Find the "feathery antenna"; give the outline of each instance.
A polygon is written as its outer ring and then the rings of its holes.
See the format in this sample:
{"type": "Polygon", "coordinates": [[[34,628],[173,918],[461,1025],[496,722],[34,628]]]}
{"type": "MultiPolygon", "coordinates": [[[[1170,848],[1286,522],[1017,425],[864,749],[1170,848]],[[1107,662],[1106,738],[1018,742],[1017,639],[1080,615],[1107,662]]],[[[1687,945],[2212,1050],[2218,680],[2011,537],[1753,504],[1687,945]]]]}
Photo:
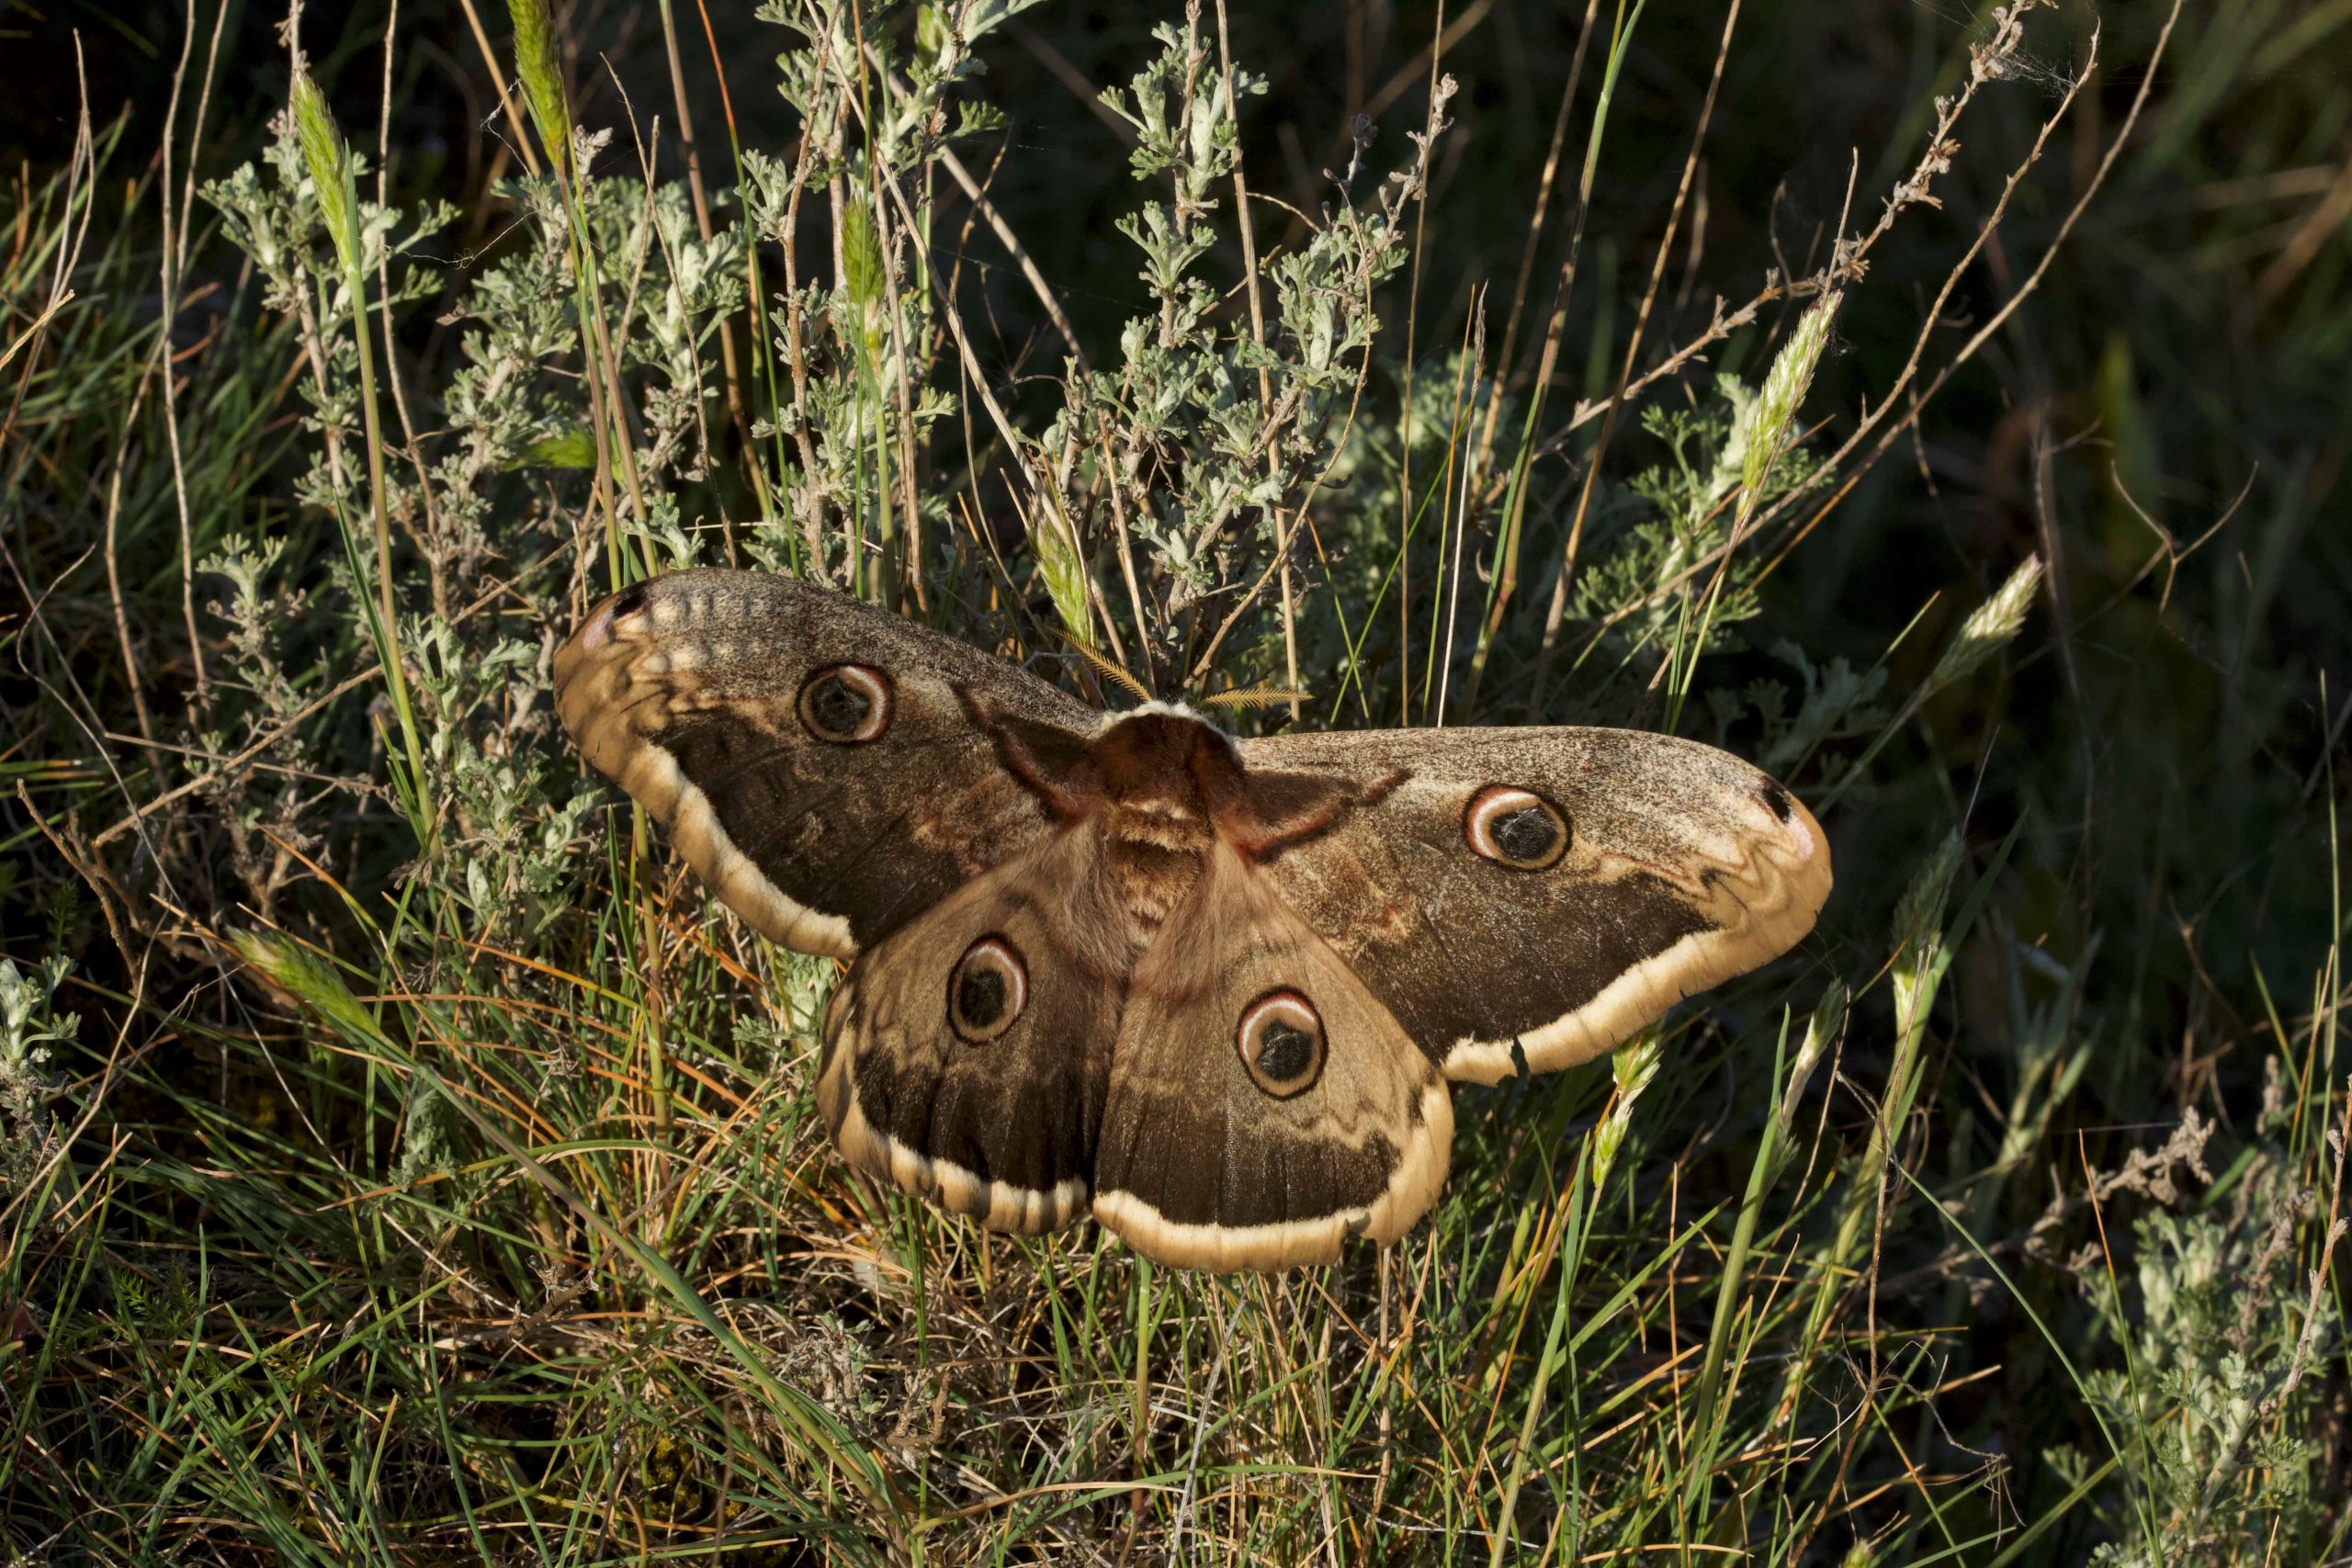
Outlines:
{"type": "Polygon", "coordinates": [[[1085,644],[1071,637],[1071,645],[1102,674],[1132,694],[1139,701],[1150,701],[1151,694],[1138,680],[1121,666],[1085,644]]]}
{"type": "Polygon", "coordinates": [[[1259,685],[1219,693],[1200,698],[1196,705],[1203,707],[1231,707],[1239,708],[1312,701],[1312,694],[1305,691],[1259,685]]]}

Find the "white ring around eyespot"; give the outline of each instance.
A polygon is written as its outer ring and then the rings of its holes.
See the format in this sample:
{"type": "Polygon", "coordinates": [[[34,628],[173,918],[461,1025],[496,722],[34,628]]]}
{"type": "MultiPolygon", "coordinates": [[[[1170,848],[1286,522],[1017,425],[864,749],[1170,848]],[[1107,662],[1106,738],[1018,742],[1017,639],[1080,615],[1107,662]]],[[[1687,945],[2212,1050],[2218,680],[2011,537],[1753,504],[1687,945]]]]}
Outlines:
{"type": "Polygon", "coordinates": [[[1564,857],[1571,842],[1571,829],[1566,813],[1547,798],[1517,785],[1489,784],[1473,795],[1464,812],[1464,836],[1472,850],[1482,857],[1513,870],[1534,872],[1550,869],[1564,857]],[[1556,837],[1545,855],[1526,861],[1510,855],[1494,837],[1494,825],[1501,819],[1531,808],[1541,811],[1556,829],[1556,837]]]}
{"type": "Polygon", "coordinates": [[[991,933],[972,943],[952,969],[947,982],[946,1014],[949,1026],[958,1038],[971,1044],[985,1044],[1001,1036],[1022,1017],[1026,1006],[1026,967],[1017,949],[1004,937],[991,933]],[[993,1023],[984,1027],[971,1027],[960,1015],[957,996],[967,971],[976,962],[990,964],[1007,981],[1004,1010],[993,1023]]]}
{"type": "Polygon", "coordinates": [[[1319,1079],[1328,1057],[1328,1041],[1322,1021],[1311,1002],[1297,991],[1285,987],[1265,993],[1242,1010],[1234,1039],[1239,1059],[1254,1083],[1273,1099],[1289,1099],[1306,1091],[1319,1079]],[[1272,1078],[1260,1068],[1253,1046],[1265,1023],[1283,1021],[1308,1035],[1315,1043],[1310,1066],[1295,1080],[1272,1078]]]}
{"type": "Polygon", "coordinates": [[[815,671],[803,683],[795,705],[803,727],[811,736],[829,744],[844,745],[862,744],[877,739],[887,731],[894,716],[894,690],[888,676],[880,670],[852,663],[840,663],[815,671]],[[812,712],[812,699],[823,682],[836,679],[854,689],[868,701],[867,711],[854,729],[845,733],[830,730],[818,722],[812,712]]]}

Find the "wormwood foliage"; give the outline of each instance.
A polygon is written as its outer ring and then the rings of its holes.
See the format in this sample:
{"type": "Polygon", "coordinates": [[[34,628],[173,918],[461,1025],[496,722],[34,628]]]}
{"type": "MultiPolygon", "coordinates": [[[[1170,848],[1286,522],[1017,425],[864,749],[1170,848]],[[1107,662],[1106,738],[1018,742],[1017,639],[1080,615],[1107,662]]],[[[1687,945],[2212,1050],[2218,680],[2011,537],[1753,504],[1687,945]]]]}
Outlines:
{"type": "Polygon", "coordinates": [[[2207,16],[2191,48],[2143,6],[2097,35],[2054,6],[1828,8],[1916,75],[1809,66],[1809,107],[1868,92],[1869,147],[1795,145],[1784,58],[1844,59],[1812,12],[1741,16],[1729,42],[1632,7],[1348,11],[1171,4],[1098,39],[1031,0],[767,0],[755,16],[514,3],[428,33],[405,6],[354,48],[304,11],[266,59],[193,44],[163,125],[95,103],[78,137],[10,184],[0,259],[0,1551],[24,1562],[2312,1562],[2346,1561],[2346,1058],[2339,1045],[2342,552],[2315,524],[2346,454],[2327,409],[2352,324],[2329,128],[2343,122],[2335,19],[2207,16]],[[1756,758],[1822,814],[1841,881],[1820,933],[1785,963],[1680,1008],[1603,1065],[1460,1097],[1452,1181],[1433,1215],[1393,1251],[1272,1280],[1165,1275],[1094,1232],[996,1238],[844,1172],[810,1100],[832,964],[770,948],[711,903],[638,813],[581,771],[551,712],[552,654],[595,597],[659,570],[718,562],[804,574],[964,637],[1083,693],[1314,692],[1238,715],[1245,725],[1607,722],[1696,734],[1756,758]],[[397,96],[377,141],[383,51],[477,86],[481,177],[402,144],[431,102],[397,96]]]}
{"type": "MultiPolygon", "coordinates": [[[[2320,1388],[2310,1378],[2312,1348],[2337,1331],[2337,1304],[2324,1292],[2301,1290],[2284,1241],[2316,1198],[2284,1177],[2274,1150],[2264,1150],[2248,1169],[2229,1216],[2179,1215],[2159,1210],[2134,1222],[2135,1278],[2126,1280],[2086,1260],[2079,1271],[2085,1293],[2099,1313],[2102,1335],[2130,1347],[2125,1363],[2090,1373],[2086,1393],[2116,1430],[2136,1434],[2126,1460],[2155,1528],[2143,1535],[2125,1520],[2114,1521],[2120,1542],[2100,1545],[2093,1561],[2123,1564],[2258,1559],[2274,1534],[2311,1535],[2324,1531],[2324,1504],[2314,1489],[2313,1440],[2324,1419],[2320,1388]]],[[[2059,1460],[2063,1474],[2087,1475],[2087,1457],[2071,1450],[2059,1460]]]]}

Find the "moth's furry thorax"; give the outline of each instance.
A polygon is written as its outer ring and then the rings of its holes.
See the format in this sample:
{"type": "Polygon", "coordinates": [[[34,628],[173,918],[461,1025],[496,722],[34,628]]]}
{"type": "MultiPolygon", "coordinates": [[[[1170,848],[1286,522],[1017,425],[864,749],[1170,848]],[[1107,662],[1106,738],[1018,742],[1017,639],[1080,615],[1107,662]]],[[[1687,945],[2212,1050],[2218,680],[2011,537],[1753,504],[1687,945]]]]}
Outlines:
{"type": "Polygon", "coordinates": [[[1216,837],[1215,817],[1243,787],[1242,769],[1227,738],[1189,713],[1155,705],[1151,708],[1117,716],[1089,747],[1081,788],[1095,795],[1097,819],[1106,845],[1102,867],[1111,883],[1113,897],[1143,931],[1156,931],[1193,891],[1216,837]]]}
{"type": "Polygon", "coordinates": [[[1104,844],[1103,870],[1111,880],[1114,899],[1146,931],[1155,930],[1185,900],[1220,842],[1249,862],[1268,858],[1287,845],[1325,829],[1352,805],[1356,792],[1335,780],[1283,772],[1250,772],[1233,740],[1212,724],[1177,705],[1151,704],[1109,719],[1049,795],[1049,806],[1093,823],[1104,844]]]}
{"type": "Polygon", "coordinates": [[[1243,773],[1230,739],[1212,726],[1182,710],[1156,706],[1118,716],[1094,742],[1089,753],[1095,779],[1108,804],[1204,818],[1236,795],[1243,773]]]}

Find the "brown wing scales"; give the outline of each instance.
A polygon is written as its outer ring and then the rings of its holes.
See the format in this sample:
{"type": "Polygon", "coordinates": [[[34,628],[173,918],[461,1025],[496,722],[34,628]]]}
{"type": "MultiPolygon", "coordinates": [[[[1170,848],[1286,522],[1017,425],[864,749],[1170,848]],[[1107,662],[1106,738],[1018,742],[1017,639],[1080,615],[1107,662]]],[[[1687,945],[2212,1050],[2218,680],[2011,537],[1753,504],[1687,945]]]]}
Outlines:
{"type": "Polygon", "coordinates": [[[1247,764],[1367,776],[1402,769],[1411,776],[1312,840],[1271,859],[1265,872],[1309,926],[1323,935],[1452,1078],[1490,1082],[1515,1073],[1521,1058],[1536,1071],[1568,1066],[1610,1050],[1684,997],[1777,957],[1808,932],[1832,883],[1827,845],[1812,816],[1770,777],[1711,747],[1642,732],[1597,729],[1457,730],[1283,736],[1241,743],[1247,764]],[[1566,848],[1550,839],[1516,791],[1556,811],[1566,848]]]}
{"type": "Polygon", "coordinates": [[[806,951],[848,958],[974,875],[1032,845],[1051,828],[1033,795],[1004,772],[989,732],[973,722],[960,692],[982,688],[992,709],[1046,734],[1079,738],[1092,733],[1097,716],[1045,683],[961,643],[820,588],[766,574],[712,570],[671,573],[606,599],[556,657],[558,710],[586,758],[669,827],[674,845],[719,897],[770,939],[806,951]]]}
{"type": "Polygon", "coordinates": [[[1334,953],[1229,846],[1216,846],[1192,893],[1136,967],[1114,1049],[1095,1173],[1094,1215],[1149,1258],[1180,1267],[1275,1269],[1336,1258],[1346,1237],[1365,1234],[1384,1245],[1398,1236],[1433,1203],[1447,1168],[1452,1130],[1451,1096],[1432,1064],[1334,953]]]}
{"type": "Polygon", "coordinates": [[[849,1163],[997,1229],[1034,1232],[1063,1224],[1085,1208],[1102,1116],[1110,1047],[1117,1020],[1120,973],[1081,938],[1109,915],[1086,904],[1097,896],[1091,834],[1085,829],[1059,831],[1034,850],[963,886],[868,951],[842,983],[828,1013],[817,1101],[849,1163]]]}

